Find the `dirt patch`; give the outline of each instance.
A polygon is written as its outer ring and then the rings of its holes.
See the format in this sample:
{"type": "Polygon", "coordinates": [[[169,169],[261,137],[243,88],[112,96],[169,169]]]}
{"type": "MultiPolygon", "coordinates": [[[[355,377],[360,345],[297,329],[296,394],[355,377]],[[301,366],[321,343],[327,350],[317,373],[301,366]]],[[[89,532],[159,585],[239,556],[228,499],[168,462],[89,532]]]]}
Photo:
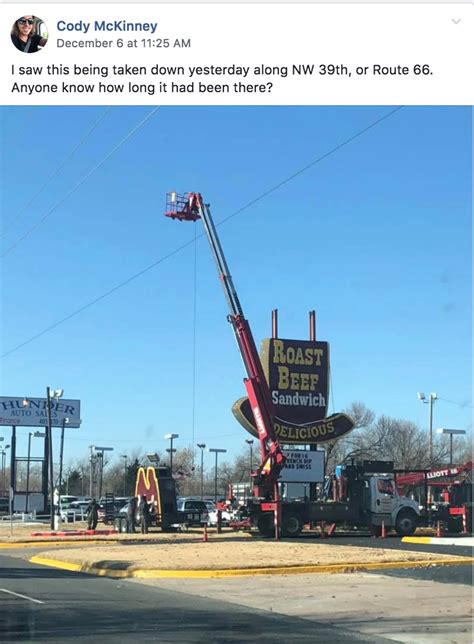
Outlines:
{"type": "Polygon", "coordinates": [[[44,551],[40,556],[75,563],[105,567],[110,564],[115,568],[128,570],[141,569],[184,570],[196,570],[315,565],[405,562],[427,560],[452,559],[449,555],[428,554],[389,549],[332,545],[313,539],[301,544],[291,540],[275,541],[251,538],[228,533],[222,535],[212,534],[206,543],[192,535],[167,535],[146,544],[122,544],[98,546],[96,545],[64,550],[44,551]]]}

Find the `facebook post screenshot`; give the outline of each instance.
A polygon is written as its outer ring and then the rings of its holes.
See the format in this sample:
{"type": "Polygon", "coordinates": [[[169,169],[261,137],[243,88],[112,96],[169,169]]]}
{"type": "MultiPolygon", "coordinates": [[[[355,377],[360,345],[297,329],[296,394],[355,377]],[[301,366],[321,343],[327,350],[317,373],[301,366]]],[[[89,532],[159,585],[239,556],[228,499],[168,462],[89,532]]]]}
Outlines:
{"type": "Polygon", "coordinates": [[[473,2],[304,1],[49,2],[6,0],[0,6],[4,34],[0,39],[1,159],[0,642],[177,642],[365,643],[470,644],[473,639],[472,606],[473,523],[472,360],[472,184],[474,72],[473,2]]]}

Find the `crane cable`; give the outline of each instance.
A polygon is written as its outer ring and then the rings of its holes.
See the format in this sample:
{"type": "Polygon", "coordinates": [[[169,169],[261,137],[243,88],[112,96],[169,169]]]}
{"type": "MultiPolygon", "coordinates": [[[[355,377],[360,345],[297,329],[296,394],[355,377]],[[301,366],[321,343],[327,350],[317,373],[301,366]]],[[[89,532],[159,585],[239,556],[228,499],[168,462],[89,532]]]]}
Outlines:
{"type": "MultiPolygon", "coordinates": [[[[194,448],[195,438],[195,406],[196,384],[196,332],[197,310],[197,240],[196,225],[194,225],[194,236],[193,279],[193,339],[192,362],[192,444],[194,448]]],[[[194,450],[193,448],[193,466],[194,464],[194,450]]]]}

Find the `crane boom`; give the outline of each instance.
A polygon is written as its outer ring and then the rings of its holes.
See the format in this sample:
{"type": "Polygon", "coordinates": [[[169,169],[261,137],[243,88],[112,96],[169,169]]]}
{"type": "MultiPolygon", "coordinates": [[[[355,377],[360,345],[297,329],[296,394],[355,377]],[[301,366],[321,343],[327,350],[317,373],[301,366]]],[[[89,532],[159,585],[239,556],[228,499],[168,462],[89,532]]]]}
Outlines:
{"type": "Polygon", "coordinates": [[[209,205],[205,204],[200,193],[189,193],[185,195],[170,192],[167,196],[167,209],[166,216],[183,221],[194,221],[202,219],[230,310],[229,321],[232,325],[239,349],[248,375],[244,380],[259,437],[262,458],[258,469],[252,474],[255,486],[254,494],[267,500],[266,509],[275,511],[275,524],[278,532],[280,521],[280,499],[278,487],[278,479],[286,458],[281,449],[273,424],[274,412],[268,385],[249,323],[244,315],[221,245],[211,214],[209,205]]]}

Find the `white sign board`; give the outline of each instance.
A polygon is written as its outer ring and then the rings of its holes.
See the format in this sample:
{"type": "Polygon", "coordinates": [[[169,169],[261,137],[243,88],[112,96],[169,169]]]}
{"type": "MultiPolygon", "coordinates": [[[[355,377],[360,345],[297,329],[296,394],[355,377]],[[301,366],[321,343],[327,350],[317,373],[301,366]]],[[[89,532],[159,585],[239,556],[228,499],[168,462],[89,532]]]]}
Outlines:
{"type": "Polygon", "coordinates": [[[324,481],[324,460],[325,454],[324,450],[312,451],[295,450],[291,451],[283,450],[287,459],[281,473],[280,478],[281,482],[297,482],[306,483],[311,482],[315,483],[324,481]]]}
{"type": "MultiPolygon", "coordinates": [[[[48,422],[47,403],[46,398],[3,397],[0,397],[0,425],[15,426],[31,426],[35,427],[46,426],[48,422]]],[[[52,427],[61,427],[64,419],[69,419],[65,426],[75,428],[79,428],[81,423],[80,416],[80,400],[67,400],[61,398],[57,400],[51,399],[51,423],[52,427]]]]}

